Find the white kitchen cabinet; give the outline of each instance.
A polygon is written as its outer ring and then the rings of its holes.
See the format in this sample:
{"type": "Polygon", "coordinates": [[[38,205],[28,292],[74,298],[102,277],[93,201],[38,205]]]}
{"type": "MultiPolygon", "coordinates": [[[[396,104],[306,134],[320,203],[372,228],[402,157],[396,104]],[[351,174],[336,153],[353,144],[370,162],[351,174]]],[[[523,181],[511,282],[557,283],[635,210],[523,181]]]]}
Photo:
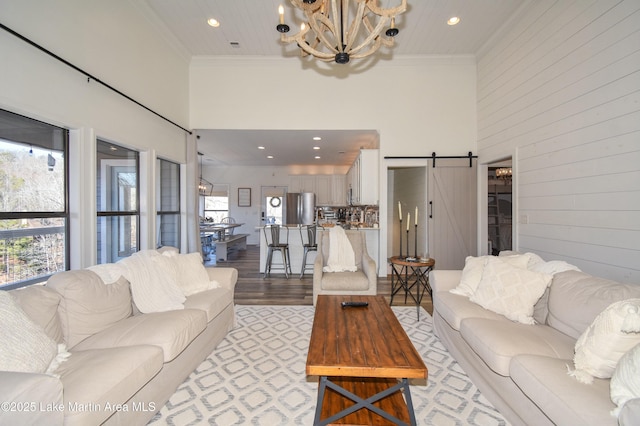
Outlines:
{"type": "Polygon", "coordinates": [[[336,206],[343,206],[347,204],[347,195],[346,175],[332,175],[331,178],[332,189],[331,192],[331,205],[336,206]]]}
{"type": "Polygon", "coordinates": [[[333,205],[332,182],[332,175],[315,175],[316,201],[316,205],[333,205]]]}
{"type": "Polygon", "coordinates": [[[347,182],[348,186],[351,191],[351,202],[355,205],[377,205],[379,201],[378,192],[379,185],[378,182],[378,159],[379,151],[376,149],[361,149],[358,157],[354,162],[347,175],[347,182]]]}
{"type": "Polygon", "coordinates": [[[299,192],[316,192],[316,179],[314,175],[291,175],[290,179],[288,192],[296,193],[299,192]]]}

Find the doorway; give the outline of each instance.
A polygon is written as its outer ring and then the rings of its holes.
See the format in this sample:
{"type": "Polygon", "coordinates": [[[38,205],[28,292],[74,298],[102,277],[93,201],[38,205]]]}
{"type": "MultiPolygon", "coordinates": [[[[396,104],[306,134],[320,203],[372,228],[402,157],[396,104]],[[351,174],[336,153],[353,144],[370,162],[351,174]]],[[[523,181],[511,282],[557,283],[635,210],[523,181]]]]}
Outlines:
{"type": "Polygon", "coordinates": [[[285,205],[286,195],[288,187],[284,186],[263,186],[261,189],[261,215],[262,225],[275,224],[284,224],[285,205]]]}
{"type": "Polygon", "coordinates": [[[512,223],[513,211],[512,188],[512,159],[510,158],[504,160],[488,164],[487,189],[488,189],[487,208],[487,226],[488,244],[487,251],[489,254],[496,255],[505,250],[512,250],[513,246],[512,237],[512,223]]]}

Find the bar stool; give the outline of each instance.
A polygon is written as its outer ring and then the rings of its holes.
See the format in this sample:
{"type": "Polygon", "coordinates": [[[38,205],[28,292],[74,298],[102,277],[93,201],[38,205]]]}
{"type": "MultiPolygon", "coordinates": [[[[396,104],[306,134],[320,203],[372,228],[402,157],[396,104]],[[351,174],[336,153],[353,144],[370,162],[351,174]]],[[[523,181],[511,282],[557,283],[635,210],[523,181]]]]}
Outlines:
{"type": "MultiPolygon", "coordinates": [[[[317,225],[301,225],[299,228],[302,244],[304,251],[300,275],[300,279],[303,279],[304,273],[307,268],[307,254],[311,251],[317,251],[317,244],[316,235],[317,225]]],[[[313,269],[313,265],[309,265],[310,268],[313,269]]]]}
{"type": "Polygon", "coordinates": [[[265,267],[264,277],[270,275],[273,264],[273,251],[280,251],[282,258],[282,264],[276,266],[282,266],[287,280],[291,272],[289,252],[288,237],[289,229],[279,225],[266,225],[263,229],[268,249],[265,267]],[[281,241],[281,229],[284,234],[284,242],[281,241]]]}

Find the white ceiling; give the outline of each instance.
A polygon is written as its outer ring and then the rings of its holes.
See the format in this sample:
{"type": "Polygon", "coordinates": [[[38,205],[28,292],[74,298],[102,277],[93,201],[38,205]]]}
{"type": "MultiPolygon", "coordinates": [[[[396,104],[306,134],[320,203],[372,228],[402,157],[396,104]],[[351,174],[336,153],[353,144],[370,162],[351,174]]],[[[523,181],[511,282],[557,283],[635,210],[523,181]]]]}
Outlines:
{"type": "MultiPolygon", "coordinates": [[[[278,22],[278,5],[283,4],[285,8],[285,19],[293,31],[302,21],[295,13],[289,1],[283,0],[138,0],[144,2],[149,18],[159,23],[171,40],[190,56],[230,55],[273,56],[289,60],[300,55],[295,45],[282,46],[275,27],[278,22]],[[209,27],[207,18],[215,18],[221,23],[218,28],[209,27]],[[238,43],[238,47],[232,47],[231,43],[238,43]]],[[[378,148],[377,134],[372,131],[284,131],[196,130],[200,137],[198,146],[210,165],[260,166],[265,165],[346,165],[351,163],[361,147],[378,148]],[[318,133],[322,138],[321,159],[314,159],[315,151],[309,151],[313,144],[311,137],[318,133]],[[267,159],[264,151],[256,149],[260,145],[267,147],[275,158],[267,159]]],[[[527,0],[413,0],[408,2],[407,11],[395,19],[400,32],[391,51],[393,55],[474,55],[487,43],[496,32],[527,0]],[[453,15],[461,17],[461,23],[452,27],[445,23],[453,15]]],[[[381,5],[389,7],[397,5],[400,0],[380,0],[381,5]]]]}

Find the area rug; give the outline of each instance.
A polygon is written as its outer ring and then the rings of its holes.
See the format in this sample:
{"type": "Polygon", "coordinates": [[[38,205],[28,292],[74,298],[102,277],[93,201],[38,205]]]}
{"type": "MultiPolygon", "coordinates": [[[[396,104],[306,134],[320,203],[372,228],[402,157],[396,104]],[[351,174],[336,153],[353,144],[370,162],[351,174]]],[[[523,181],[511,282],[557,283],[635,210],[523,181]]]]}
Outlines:
{"type": "MultiPolygon", "coordinates": [[[[256,306],[238,305],[237,312],[238,326],[228,334],[209,357],[195,370],[151,421],[149,425],[195,425],[206,424],[226,426],[233,425],[313,425],[318,379],[305,376],[305,364],[315,308],[311,306],[256,306]]],[[[418,425],[508,425],[504,419],[481,394],[433,333],[432,320],[428,313],[421,308],[420,321],[416,321],[416,307],[391,307],[428,367],[428,381],[411,381],[411,392],[418,425]]]]}

